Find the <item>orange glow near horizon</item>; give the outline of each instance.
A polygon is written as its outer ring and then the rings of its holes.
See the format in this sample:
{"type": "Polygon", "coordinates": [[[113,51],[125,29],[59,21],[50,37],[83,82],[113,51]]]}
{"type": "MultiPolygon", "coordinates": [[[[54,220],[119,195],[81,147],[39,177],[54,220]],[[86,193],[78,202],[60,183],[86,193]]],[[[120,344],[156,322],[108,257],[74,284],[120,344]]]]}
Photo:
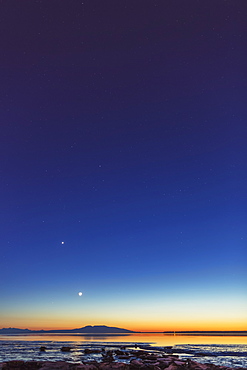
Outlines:
{"type": "Polygon", "coordinates": [[[100,325],[123,328],[139,332],[190,331],[240,331],[247,330],[247,314],[246,309],[247,299],[237,292],[231,294],[225,291],[209,292],[194,291],[183,292],[175,291],[165,294],[159,291],[149,289],[147,295],[140,293],[131,294],[123,293],[119,296],[112,293],[91,292],[83,291],[83,297],[78,297],[79,288],[72,293],[64,291],[54,296],[47,293],[42,296],[31,294],[27,297],[18,299],[13,295],[11,304],[1,311],[0,320],[0,328],[6,327],[27,328],[33,330],[55,330],[80,328],[89,325],[95,326],[100,325]]]}
{"type": "Polygon", "coordinates": [[[80,328],[89,325],[95,326],[100,325],[104,325],[112,327],[117,327],[140,332],[189,331],[242,331],[247,330],[247,318],[245,302],[235,303],[234,300],[230,301],[219,299],[199,301],[195,300],[178,300],[169,305],[168,299],[155,302],[130,302],[124,299],[119,302],[112,301],[90,302],[75,298],[75,300],[68,303],[57,302],[55,305],[35,305],[27,307],[25,304],[17,310],[12,305],[12,310],[6,310],[1,313],[0,322],[0,328],[6,327],[27,328],[33,330],[55,330],[80,328]],[[223,310],[226,305],[227,309],[223,310]]]}
{"type": "Polygon", "coordinates": [[[74,320],[63,320],[54,318],[50,319],[45,318],[41,319],[16,319],[1,321],[0,328],[13,327],[24,329],[37,330],[60,330],[64,329],[66,330],[80,328],[89,325],[95,326],[100,325],[104,325],[112,327],[117,327],[139,332],[160,332],[169,331],[173,332],[180,331],[243,331],[247,330],[247,323],[242,321],[237,320],[230,322],[220,322],[215,320],[207,321],[182,321],[156,322],[152,321],[150,322],[131,322],[130,320],[126,321],[115,321],[109,322],[109,320],[101,321],[97,320],[89,322],[74,320]]]}

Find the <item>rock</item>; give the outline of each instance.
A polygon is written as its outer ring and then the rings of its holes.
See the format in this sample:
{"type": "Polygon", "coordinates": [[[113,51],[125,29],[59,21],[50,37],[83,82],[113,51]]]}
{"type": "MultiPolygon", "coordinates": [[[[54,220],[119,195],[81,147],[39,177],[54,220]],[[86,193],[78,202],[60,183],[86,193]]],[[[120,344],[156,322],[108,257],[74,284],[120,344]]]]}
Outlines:
{"type": "Polygon", "coordinates": [[[41,346],[40,349],[41,353],[42,352],[46,351],[47,347],[43,346],[41,346]]]}
{"type": "MultiPolygon", "coordinates": [[[[190,368],[194,370],[219,370],[219,367],[216,365],[209,363],[197,363],[197,367],[196,365],[191,366],[190,368]]],[[[243,368],[240,369],[243,370],[243,368]]]]}
{"type": "Polygon", "coordinates": [[[77,365],[76,369],[87,370],[98,370],[98,367],[96,365],[92,364],[79,364],[81,365],[77,365]]]}
{"type": "Polygon", "coordinates": [[[155,360],[156,361],[157,360],[157,356],[156,355],[148,354],[146,357],[146,359],[151,360],[155,360]]]}
{"type": "Polygon", "coordinates": [[[136,368],[144,367],[142,366],[144,365],[142,361],[134,359],[130,361],[130,365],[136,368]]]}
{"type": "Polygon", "coordinates": [[[55,362],[49,361],[45,361],[42,365],[40,369],[41,370],[68,370],[69,368],[69,364],[64,361],[59,361],[55,362]]]}
{"type": "Polygon", "coordinates": [[[162,362],[164,363],[159,363],[160,370],[161,368],[162,370],[165,369],[169,367],[169,364],[162,362]]]}
{"type": "Polygon", "coordinates": [[[167,346],[163,348],[165,349],[163,350],[168,351],[172,351],[173,347],[174,346],[167,346]]]}
{"type": "Polygon", "coordinates": [[[68,352],[73,348],[71,347],[67,347],[65,346],[61,348],[61,351],[64,352],[68,352]]]}
{"type": "Polygon", "coordinates": [[[131,357],[129,355],[121,354],[122,355],[118,355],[118,359],[128,359],[131,357]]]}
{"type": "Polygon", "coordinates": [[[139,351],[132,351],[132,355],[133,353],[136,357],[145,356],[148,354],[147,352],[142,350],[137,350],[139,351]]]}
{"type": "Polygon", "coordinates": [[[116,355],[129,355],[129,352],[128,351],[116,349],[115,351],[114,351],[116,355]]]}
{"type": "Polygon", "coordinates": [[[207,364],[200,364],[200,369],[204,370],[209,369],[207,368],[212,365],[207,364]]]}
{"type": "Polygon", "coordinates": [[[209,368],[206,364],[206,366],[205,368],[205,364],[203,364],[190,360],[188,360],[187,363],[188,368],[192,370],[192,369],[195,370],[203,370],[209,368]]]}
{"type": "Polygon", "coordinates": [[[0,369],[7,370],[35,370],[40,368],[40,366],[38,362],[34,361],[24,362],[26,361],[11,361],[1,364],[0,365],[0,369]]]}
{"type": "MultiPolygon", "coordinates": [[[[150,362],[151,360],[140,361],[136,359],[131,360],[129,364],[118,362],[104,362],[100,363],[96,361],[79,364],[80,363],[69,363],[65,361],[59,361],[55,362],[49,361],[11,361],[3,363],[0,363],[0,370],[164,370],[162,369],[169,370],[235,370],[235,369],[222,366],[218,366],[208,363],[204,363],[204,364],[189,360],[184,361],[180,360],[173,356],[168,356],[166,357],[158,358],[156,362],[150,362]]],[[[247,370],[246,368],[241,368],[241,370],[247,370]]],[[[113,351],[107,351],[111,353],[113,351]]]]}
{"type": "Polygon", "coordinates": [[[168,370],[178,370],[179,368],[179,366],[173,363],[172,363],[165,369],[168,370]]]}
{"type": "Polygon", "coordinates": [[[102,370],[128,370],[129,366],[128,364],[122,363],[100,363],[99,365],[99,369],[102,370]]]}
{"type": "Polygon", "coordinates": [[[95,354],[105,352],[101,349],[91,349],[87,348],[84,350],[84,354],[95,354]]]}
{"type": "Polygon", "coordinates": [[[159,362],[166,362],[170,364],[173,360],[174,362],[174,359],[169,356],[170,357],[167,356],[165,357],[160,357],[156,360],[159,362]]]}
{"type": "Polygon", "coordinates": [[[113,352],[111,351],[107,351],[106,353],[102,353],[103,358],[103,362],[112,362],[114,361],[113,352]]]}
{"type": "Polygon", "coordinates": [[[3,369],[11,370],[14,369],[18,369],[18,370],[23,368],[25,365],[24,361],[19,361],[15,360],[17,361],[10,361],[5,363],[3,369]]]}
{"type": "Polygon", "coordinates": [[[175,363],[173,364],[176,364],[178,366],[185,366],[186,364],[186,362],[182,360],[178,360],[180,361],[177,360],[173,362],[175,363]]]}
{"type": "Polygon", "coordinates": [[[167,368],[171,363],[171,361],[161,358],[163,359],[158,359],[158,364],[159,364],[158,366],[162,369],[167,368]]]}
{"type": "Polygon", "coordinates": [[[37,362],[33,361],[26,362],[24,361],[10,361],[5,363],[4,363],[2,367],[3,370],[32,370],[39,369],[39,366],[37,362]]]}

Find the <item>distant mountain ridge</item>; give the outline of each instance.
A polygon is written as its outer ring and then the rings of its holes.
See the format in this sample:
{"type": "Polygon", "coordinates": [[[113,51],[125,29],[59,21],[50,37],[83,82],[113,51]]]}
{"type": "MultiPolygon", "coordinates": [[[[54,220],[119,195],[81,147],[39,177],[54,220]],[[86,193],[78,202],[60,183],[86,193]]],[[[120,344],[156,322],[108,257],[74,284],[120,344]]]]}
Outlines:
{"type": "MultiPolygon", "coordinates": [[[[0,335],[9,334],[49,334],[53,333],[53,334],[57,333],[62,334],[62,333],[67,334],[75,334],[96,335],[100,335],[107,334],[112,335],[123,334],[121,335],[127,334],[126,335],[134,333],[141,333],[139,332],[130,330],[122,328],[105,326],[106,325],[94,326],[89,325],[84,327],[72,329],[48,330],[35,330],[15,328],[4,328],[0,329],[0,335]]],[[[233,336],[240,335],[247,336],[247,331],[175,331],[177,332],[171,331],[163,331],[165,332],[159,331],[161,332],[151,332],[154,333],[166,334],[181,335],[211,335],[209,336],[218,335],[228,335],[233,336]]]]}
{"type": "Polygon", "coordinates": [[[202,336],[203,335],[207,335],[211,336],[216,335],[220,336],[221,335],[227,335],[231,336],[238,335],[242,335],[246,336],[247,335],[247,331],[175,331],[165,331],[164,334],[189,335],[198,335],[202,336]]]}
{"type": "Polygon", "coordinates": [[[116,327],[109,327],[104,325],[98,326],[93,326],[89,325],[81,328],[71,329],[49,330],[32,330],[28,329],[12,328],[4,328],[0,329],[0,334],[16,334],[47,333],[75,333],[96,334],[129,334],[134,333],[136,332],[130,330],[116,327]]]}

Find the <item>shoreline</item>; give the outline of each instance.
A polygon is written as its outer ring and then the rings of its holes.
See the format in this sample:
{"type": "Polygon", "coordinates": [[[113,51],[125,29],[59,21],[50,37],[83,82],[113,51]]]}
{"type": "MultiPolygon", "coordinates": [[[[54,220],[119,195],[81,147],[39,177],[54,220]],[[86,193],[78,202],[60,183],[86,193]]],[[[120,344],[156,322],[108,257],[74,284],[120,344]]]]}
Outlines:
{"type": "MultiPolygon", "coordinates": [[[[112,350],[98,349],[85,348],[85,354],[92,354],[101,353],[103,359],[99,360],[94,359],[90,360],[82,359],[80,361],[74,362],[63,360],[58,360],[54,361],[48,360],[33,360],[29,361],[21,360],[16,360],[0,362],[0,370],[81,370],[234,370],[238,369],[247,370],[247,368],[239,366],[235,367],[216,365],[212,363],[203,363],[195,361],[189,358],[185,359],[181,359],[178,354],[168,353],[161,354],[156,351],[150,351],[143,349],[136,350],[135,354],[136,358],[130,358],[129,353],[125,347],[119,347],[119,349],[112,350]],[[118,358],[114,358],[115,354],[118,358]]],[[[69,353],[73,347],[65,346],[60,351],[69,353]]],[[[46,352],[46,347],[40,347],[40,351],[46,352]]]]}
{"type": "Polygon", "coordinates": [[[52,348],[49,343],[37,342],[28,347],[24,342],[18,352],[7,342],[2,346],[3,352],[0,364],[0,370],[45,370],[56,369],[67,370],[71,369],[94,370],[220,370],[247,369],[247,362],[241,358],[247,356],[247,351],[237,347],[238,351],[231,349],[224,352],[218,349],[210,352],[194,350],[189,348],[173,348],[173,346],[150,346],[150,344],[130,343],[87,344],[83,346],[75,346],[70,342],[56,343],[52,348]],[[227,361],[215,360],[211,362],[208,356],[218,359],[222,356],[239,357],[239,360],[227,361]],[[13,350],[15,354],[10,357],[4,355],[5,347],[10,354],[13,350]]]}
{"type": "MultiPolygon", "coordinates": [[[[158,357],[152,354],[148,354],[145,359],[139,360],[131,360],[130,363],[105,361],[100,362],[98,361],[94,361],[73,363],[64,361],[26,361],[18,360],[3,362],[0,363],[0,370],[236,370],[236,367],[219,366],[209,363],[200,363],[189,359],[185,360],[181,360],[178,355],[169,355],[158,357]]],[[[245,367],[238,367],[237,369],[247,370],[245,367]]]]}

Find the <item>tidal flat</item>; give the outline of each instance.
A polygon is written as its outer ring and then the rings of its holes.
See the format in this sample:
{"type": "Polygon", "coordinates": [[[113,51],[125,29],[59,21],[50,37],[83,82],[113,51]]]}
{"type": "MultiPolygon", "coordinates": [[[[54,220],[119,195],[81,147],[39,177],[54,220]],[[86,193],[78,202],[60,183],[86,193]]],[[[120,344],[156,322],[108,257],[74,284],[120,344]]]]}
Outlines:
{"type": "Polygon", "coordinates": [[[217,366],[223,368],[247,368],[247,337],[216,337],[196,336],[153,334],[135,334],[120,336],[86,336],[74,335],[67,336],[60,335],[51,335],[1,336],[0,341],[0,361],[2,369],[49,368],[73,369],[79,366],[86,370],[106,369],[106,364],[110,365],[109,369],[133,370],[138,368],[150,370],[167,370],[192,369],[199,365],[198,369],[211,369],[217,366]]]}

